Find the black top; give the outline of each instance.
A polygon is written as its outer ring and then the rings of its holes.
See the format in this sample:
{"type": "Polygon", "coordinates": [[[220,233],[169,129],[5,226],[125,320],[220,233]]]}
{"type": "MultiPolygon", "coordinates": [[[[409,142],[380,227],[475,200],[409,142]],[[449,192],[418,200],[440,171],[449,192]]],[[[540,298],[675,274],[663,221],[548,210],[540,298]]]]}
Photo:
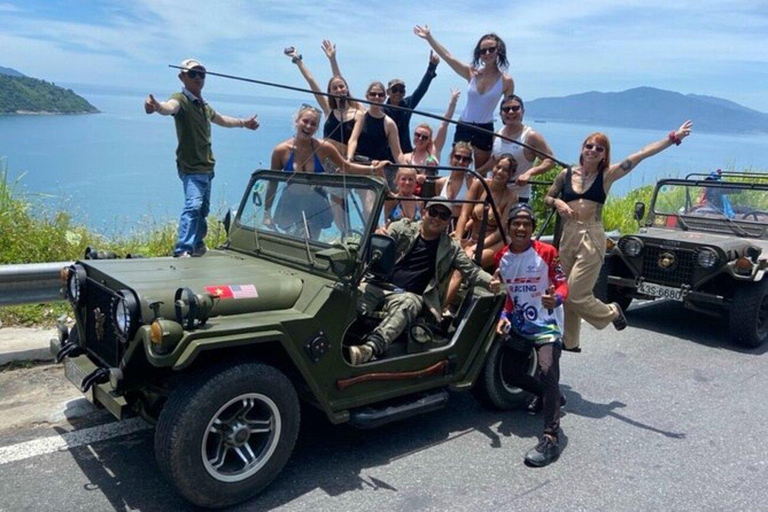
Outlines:
{"type": "Polygon", "coordinates": [[[406,291],[422,295],[426,287],[435,274],[437,250],[440,239],[439,237],[434,240],[426,241],[419,235],[411,250],[396,264],[391,280],[392,284],[406,291]]]}
{"type": "Polygon", "coordinates": [[[333,140],[343,144],[348,144],[348,142],[354,127],[354,118],[342,123],[336,116],[333,111],[329,114],[324,125],[323,134],[324,138],[333,140]]]}
{"type": "MultiPolygon", "coordinates": [[[[411,118],[412,112],[404,110],[389,108],[390,101],[388,98],[387,102],[383,107],[384,112],[392,118],[398,129],[398,134],[401,147],[403,153],[408,153],[413,151],[413,147],[411,141],[411,137],[409,125],[411,118]]],[[[412,95],[404,98],[397,106],[405,107],[411,109],[415,109],[418,104],[426,93],[432,80],[436,75],[435,69],[437,65],[430,63],[424,76],[412,95]]]]}
{"type": "Polygon", "coordinates": [[[389,146],[385,129],[385,117],[376,118],[367,113],[364,117],[363,127],[358,140],[356,154],[367,157],[372,160],[387,160],[391,159],[389,146]]]}
{"type": "Polygon", "coordinates": [[[561,199],[566,203],[574,200],[583,199],[589,200],[600,204],[604,204],[606,200],[606,194],[604,188],[603,171],[598,172],[597,176],[591,186],[586,191],[581,194],[577,194],[573,189],[572,184],[572,169],[569,168],[566,172],[565,181],[562,192],[562,196],[561,199]]]}

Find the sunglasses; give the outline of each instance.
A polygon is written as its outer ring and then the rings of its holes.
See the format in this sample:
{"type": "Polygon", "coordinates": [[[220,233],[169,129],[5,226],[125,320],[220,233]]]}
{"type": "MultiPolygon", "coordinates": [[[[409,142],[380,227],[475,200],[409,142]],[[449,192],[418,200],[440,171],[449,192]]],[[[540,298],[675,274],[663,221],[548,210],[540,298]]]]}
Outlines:
{"type": "Polygon", "coordinates": [[[405,88],[404,86],[394,86],[391,88],[391,92],[393,93],[397,93],[404,94],[406,89],[405,88]]]}
{"type": "Polygon", "coordinates": [[[481,55],[492,54],[496,52],[497,48],[496,46],[492,46],[492,47],[483,48],[479,49],[479,54],[481,55]]]}
{"type": "Polygon", "coordinates": [[[502,112],[507,113],[513,112],[515,113],[521,110],[523,108],[519,105],[514,105],[510,106],[502,106],[501,109],[502,112]]]}
{"type": "Polygon", "coordinates": [[[454,159],[458,162],[471,163],[472,161],[472,157],[470,156],[466,156],[455,154],[453,154],[452,157],[454,159]]]}
{"type": "Polygon", "coordinates": [[[584,148],[591,151],[593,150],[597,152],[598,153],[602,153],[606,150],[605,149],[604,147],[593,144],[586,144],[585,143],[584,148]]]}
{"type": "Polygon", "coordinates": [[[385,93],[383,92],[370,92],[369,91],[368,96],[375,98],[383,98],[385,97],[385,93]]]}
{"type": "Polygon", "coordinates": [[[206,71],[192,70],[188,70],[187,73],[188,77],[192,79],[195,79],[199,76],[201,79],[205,79],[206,75],[206,71]]]}
{"type": "Polygon", "coordinates": [[[423,140],[421,141],[426,141],[430,139],[430,135],[416,132],[415,134],[414,132],[414,139],[423,140]]]}
{"type": "Polygon", "coordinates": [[[426,210],[430,217],[438,218],[442,220],[449,220],[452,216],[451,212],[439,207],[431,207],[426,210]]]}

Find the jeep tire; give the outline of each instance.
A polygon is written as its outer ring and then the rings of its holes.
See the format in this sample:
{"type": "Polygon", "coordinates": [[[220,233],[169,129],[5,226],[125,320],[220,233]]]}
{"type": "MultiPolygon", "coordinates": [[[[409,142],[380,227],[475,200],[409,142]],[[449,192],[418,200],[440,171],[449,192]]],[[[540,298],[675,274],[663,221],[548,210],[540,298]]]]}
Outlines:
{"type": "Polygon", "coordinates": [[[768,336],[768,280],[764,278],[762,282],[737,285],[729,314],[731,339],[733,343],[742,346],[752,348],[761,346],[768,336]]]}
{"type": "Polygon", "coordinates": [[[275,478],[285,465],[294,447],[300,424],[300,407],[294,387],[285,375],[273,367],[259,363],[246,363],[228,367],[219,367],[192,377],[174,391],[163,408],[157,424],[155,438],[155,454],[160,469],[181,495],[196,505],[211,508],[223,507],[243,501],[260,492],[275,478]]]}
{"type": "Polygon", "coordinates": [[[485,407],[496,410],[508,410],[522,408],[527,404],[531,397],[529,393],[509,383],[505,376],[522,367],[530,376],[536,372],[538,363],[536,350],[532,349],[527,353],[521,352],[505,346],[502,342],[502,339],[497,337],[488,355],[481,373],[472,390],[473,395],[485,407]]]}

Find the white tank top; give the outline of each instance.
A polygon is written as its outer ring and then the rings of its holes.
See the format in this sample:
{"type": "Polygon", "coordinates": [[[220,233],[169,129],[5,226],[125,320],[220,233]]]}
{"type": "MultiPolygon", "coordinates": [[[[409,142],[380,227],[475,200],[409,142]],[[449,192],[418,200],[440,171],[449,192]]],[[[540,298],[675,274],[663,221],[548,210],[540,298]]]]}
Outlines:
{"type": "Polygon", "coordinates": [[[469,83],[467,95],[467,101],[464,109],[460,117],[460,121],[479,124],[492,123],[496,106],[500,100],[503,93],[503,75],[501,75],[497,81],[489,90],[482,94],[478,92],[476,84],[476,78],[474,74],[469,83]]]}
{"type": "MultiPolygon", "coordinates": [[[[497,158],[503,154],[511,154],[515,159],[517,163],[517,171],[509,180],[514,180],[533,166],[533,162],[529,162],[524,155],[525,148],[519,145],[505,140],[499,137],[494,137],[494,141],[492,151],[492,157],[497,158]]],[[[514,184],[510,184],[509,188],[515,191],[519,197],[526,198],[530,198],[531,194],[531,188],[530,184],[521,187],[514,184]]],[[[528,134],[532,131],[532,127],[525,125],[520,135],[516,140],[524,144],[528,134]]],[[[496,133],[503,134],[503,128],[496,133]]]]}

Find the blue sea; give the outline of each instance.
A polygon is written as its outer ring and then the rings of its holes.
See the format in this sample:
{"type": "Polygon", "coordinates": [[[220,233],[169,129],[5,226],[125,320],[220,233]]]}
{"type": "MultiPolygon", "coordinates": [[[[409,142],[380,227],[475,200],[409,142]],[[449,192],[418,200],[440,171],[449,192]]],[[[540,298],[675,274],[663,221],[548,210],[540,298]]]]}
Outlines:
{"type": "MultiPolygon", "coordinates": [[[[38,197],[49,210],[66,209],[78,220],[107,236],[125,234],[144,229],[148,222],[162,223],[176,219],[183,205],[181,185],[175,170],[176,137],[172,118],[145,114],[143,110],[144,94],[116,93],[93,88],[90,92],[77,91],[103,113],[94,115],[36,116],[0,116],[0,168],[5,164],[18,192],[38,197]]],[[[213,149],[217,161],[212,198],[212,210],[222,215],[230,206],[235,210],[252,170],[269,167],[271,148],[292,135],[292,117],[299,104],[308,99],[220,97],[210,93],[208,100],[222,114],[244,117],[257,113],[261,126],[257,131],[213,127],[213,149]]],[[[644,162],[628,176],[614,186],[611,193],[620,195],[639,186],[655,183],[657,178],[683,176],[690,172],[708,172],[718,168],[768,171],[768,136],[695,133],[679,147],[673,147],[644,162]]],[[[530,117],[526,120],[545,136],[560,160],[572,162],[577,159],[581,141],[592,131],[603,131],[611,137],[613,160],[617,161],[649,143],[665,136],[667,132],[537,121],[530,117]]],[[[424,109],[439,114],[444,107],[429,108],[429,95],[424,109]]],[[[158,99],[168,96],[155,90],[158,99]]]]}

